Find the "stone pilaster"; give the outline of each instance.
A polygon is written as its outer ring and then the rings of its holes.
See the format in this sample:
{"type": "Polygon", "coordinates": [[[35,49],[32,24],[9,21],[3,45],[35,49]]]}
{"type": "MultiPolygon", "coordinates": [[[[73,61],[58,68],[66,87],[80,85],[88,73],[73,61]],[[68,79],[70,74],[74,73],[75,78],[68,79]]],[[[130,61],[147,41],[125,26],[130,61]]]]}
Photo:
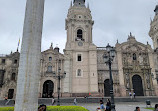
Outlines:
{"type": "Polygon", "coordinates": [[[156,77],[155,66],[154,61],[154,57],[152,52],[149,52],[149,61],[151,69],[151,73],[153,73],[154,77],[152,80],[153,84],[153,87],[152,90],[154,87],[155,93],[154,95],[158,95],[158,89],[157,82],[155,78],[156,77]]]}
{"type": "Polygon", "coordinates": [[[17,87],[15,110],[16,111],[37,111],[38,105],[38,95],[39,95],[38,91],[39,83],[40,71],[40,67],[41,47],[41,40],[42,34],[43,20],[44,4],[44,0],[27,0],[26,7],[25,19],[24,24],[23,35],[21,52],[20,56],[20,60],[18,76],[17,87]]]}
{"type": "Polygon", "coordinates": [[[121,51],[118,51],[117,54],[118,65],[119,75],[120,89],[121,96],[126,96],[126,90],[124,80],[123,69],[122,60],[122,56],[121,51]]]}

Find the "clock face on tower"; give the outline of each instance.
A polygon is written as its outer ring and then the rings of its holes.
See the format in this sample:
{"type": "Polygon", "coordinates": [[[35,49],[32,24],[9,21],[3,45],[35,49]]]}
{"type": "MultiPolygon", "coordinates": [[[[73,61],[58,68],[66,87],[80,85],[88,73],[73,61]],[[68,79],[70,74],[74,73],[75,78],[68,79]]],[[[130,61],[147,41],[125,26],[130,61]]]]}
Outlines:
{"type": "Polygon", "coordinates": [[[80,40],[78,43],[78,46],[83,46],[83,44],[80,40]]]}

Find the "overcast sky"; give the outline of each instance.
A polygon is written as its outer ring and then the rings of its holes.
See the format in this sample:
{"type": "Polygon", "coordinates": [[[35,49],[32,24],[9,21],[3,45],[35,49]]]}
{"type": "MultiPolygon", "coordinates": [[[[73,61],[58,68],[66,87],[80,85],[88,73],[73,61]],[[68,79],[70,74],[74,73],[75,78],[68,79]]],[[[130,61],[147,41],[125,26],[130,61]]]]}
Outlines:
{"type": "MultiPolygon", "coordinates": [[[[153,20],[154,14],[153,10],[158,2],[155,0],[86,0],[86,5],[88,1],[92,12],[93,20],[95,21],[93,29],[93,42],[99,47],[107,46],[107,42],[114,46],[118,38],[120,43],[125,42],[130,32],[136,37],[137,41],[143,42],[145,45],[148,40],[152,46],[152,42],[148,34],[150,27],[150,16],[153,20]]],[[[26,0],[0,0],[0,54],[8,54],[12,51],[16,51],[18,44],[19,37],[22,40],[23,27],[25,11],[26,0]]],[[[44,22],[42,42],[42,52],[50,47],[52,41],[55,47],[57,43],[60,48],[60,52],[64,52],[63,51],[66,42],[65,19],[67,16],[68,9],[70,6],[70,0],[45,0],[45,5],[44,22]]]]}

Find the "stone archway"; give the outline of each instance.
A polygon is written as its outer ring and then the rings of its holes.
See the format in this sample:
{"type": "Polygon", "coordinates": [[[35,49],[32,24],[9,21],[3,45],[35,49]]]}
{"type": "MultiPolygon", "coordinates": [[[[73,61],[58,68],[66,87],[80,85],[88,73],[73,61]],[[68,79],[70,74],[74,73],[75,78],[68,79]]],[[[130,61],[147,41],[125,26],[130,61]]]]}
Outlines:
{"type": "Polygon", "coordinates": [[[42,98],[51,98],[54,91],[54,83],[50,80],[48,80],[44,82],[43,87],[43,91],[42,98]]]}
{"type": "Polygon", "coordinates": [[[110,96],[110,83],[109,79],[106,79],[104,82],[104,96],[106,97],[110,96]]]}
{"type": "Polygon", "coordinates": [[[134,75],[132,78],[132,82],[134,91],[136,94],[136,96],[144,96],[143,87],[142,82],[142,78],[138,75],[134,75]]]}

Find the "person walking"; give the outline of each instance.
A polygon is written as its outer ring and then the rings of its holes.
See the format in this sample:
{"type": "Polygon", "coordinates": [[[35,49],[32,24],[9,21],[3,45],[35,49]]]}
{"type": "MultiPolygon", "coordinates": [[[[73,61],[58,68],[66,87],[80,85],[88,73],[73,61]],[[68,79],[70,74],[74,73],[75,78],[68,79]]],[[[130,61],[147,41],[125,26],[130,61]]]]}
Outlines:
{"type": "Polygon", "coordinates": [[[137,108],[133,111],[140,111],[140,107],[135,107],[137,108]]]}
{"type": "Polygon", "coordinates": [[[54,96],[52,99],[52,105],[54,105],[55,101],[54,96]]]}
{"type": "Polygon", "coordinates": [[[155,104],[155,108],[154,111],[158,111],[158,104],[155,104]]]}
{"type": "Polygon", "coordinates": [[[106,107],[106,111],[111,111],[111,103],[109,99],[107,99],[106,107]]]}
{"type": "Polygon", "coordinates": [[[135,98],[135,91],[133,94],[134,100],[135,98]]]}
{"type": "Polygon", "coordinates": [[[129,95],[132,100],[132,94],[133,93],[129,92],[129,95]]]}
{"type": "Polygon", "coordinates": [[[102,111],[106,111],[104,105],[103,100],[100,100],[100,110],[102,111]]]}
{"type": "Polygon", "coordinates": [[[74,101],[74,105],[77,105],[77,100],[75,96],[74,101]]]}

